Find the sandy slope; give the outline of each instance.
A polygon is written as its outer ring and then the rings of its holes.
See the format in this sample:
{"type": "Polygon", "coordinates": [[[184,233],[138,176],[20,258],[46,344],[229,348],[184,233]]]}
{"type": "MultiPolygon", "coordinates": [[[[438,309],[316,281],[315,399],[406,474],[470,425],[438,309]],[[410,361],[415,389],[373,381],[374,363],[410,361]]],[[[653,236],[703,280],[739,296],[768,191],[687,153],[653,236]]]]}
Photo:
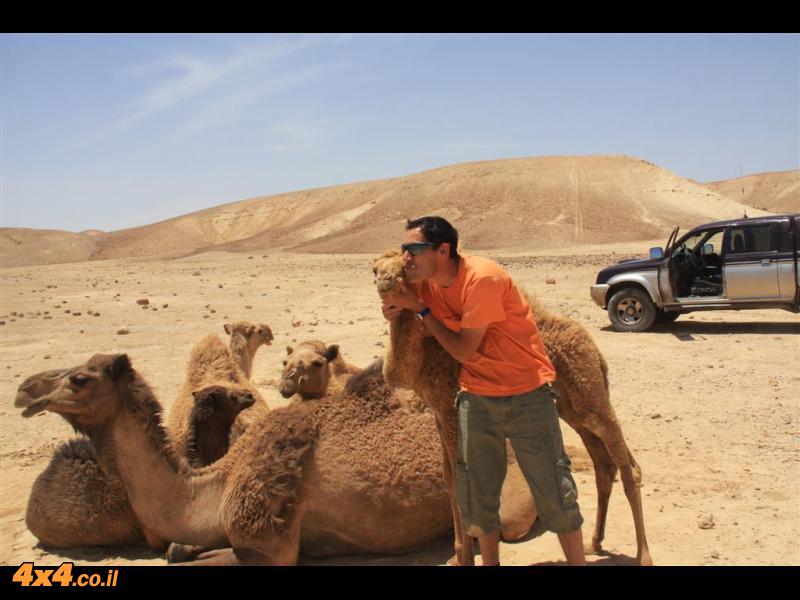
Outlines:
{"type": "MultiPolygon", "coordinates": [[[[599,266],[643,252],[659,241],[498,256],[518,281],[539,293],[549,306],[584,323],[610,363],[612,400],[631,447],[644,470],[644,511],[651,550],[657,565],[753,565],[800,564],[800,397],[800,322],[797,315],[781,311],[723,312],[683,316],[674,325],[642,334],[621,334],[610,330],[605,313],[591,302],[588,290],[599,266]],[[700,529],[697,520],[702,513],[713,513],[715,528],[700,529]],[[545,285],[547,277],[556,278],[556,285],[545,285]]],[[[72,559],[79,563],[161,564],[164,560],[144,549],[87,549],[51,552],[38,547],[23,521],[29,489],[59,443],[72,435],[64,420],[50,413],[24,420],[12,405],[16,388],[26,376],[42,370],[78,364],[96,352],[125,352],[168,406],[180,388],[190,347],[209,332],[221,332],[225,320],[249,319],[268,323],[277,335],[275,345],[262,349],[255,362],[253,380],[275,407],[283,402],[275,389],[285,344],[313,337],[340,344],[348,359],[363,366],[384,351],[387,330],[372,286],[371,255],[311,255],[265,252],[246,254],[211,253],[174,260],[121,259],[63,265],[0,269],[0,321],[0,391],[5,402],[0,411],[0,564],[16,565],[28,559],[46,565],[72,559]],[[153,309],[142,309],[135,300],[147,297],[153,309]],[[124,327],[130,335],[115,334],[124,327]]],[[[627,564],[635,553],[633,525],[620,485],[612,496],[607,535],[609,555],[589,558],[598,565],[627,564]]],[[[562,558],[555,535],[550,535],[518,545],[502,544],[502,560],[508,564],[551,563],[562,558]]],[[[451,555],[448,539],[428,548],[400,557],[349,557],[307,562],[331,564],[440,564],[451,555]]],[[[591,469],[576,472],[588,540],[594,521],[595,491],[591,469]]],[[[580,447],[579,438],[564,425],[567,445],[580,447]]]]}
{"type": "Polygon", "coordinates": [[[775,213],[795,213],[800,212],[800,169],[780,172],[764,173],[749,176],[705,184],[711,189],[735,201],[775,213]]]}
{"type": "Polygon", "coordinates": [[[81,234],[0,229],[0,266],[8,266],[147,256],[174,257],[215,250],[254,252],[278,248],[327,253],[379,252],[406,218],[437,213],[449,219],[462,232],[467,246],[482,249],[514,248],[528,250],[665,237],[676,224],[685,229],[709,221],[763,213],[649,162],[626,156],[559,156],[497,160],[458,164],[403,177],[343,185],[234,202],[149,225],[107,233],[89,231],[81,234]]]}

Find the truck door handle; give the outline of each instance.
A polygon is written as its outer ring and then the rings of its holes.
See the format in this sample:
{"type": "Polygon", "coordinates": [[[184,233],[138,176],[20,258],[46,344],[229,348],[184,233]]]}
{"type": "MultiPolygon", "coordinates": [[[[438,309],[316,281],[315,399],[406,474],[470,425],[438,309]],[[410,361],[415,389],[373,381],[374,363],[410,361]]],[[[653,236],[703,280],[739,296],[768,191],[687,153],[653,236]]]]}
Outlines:
{"type": "Polygon", "coordinates": [[[770,266],[771,262],[771,259],[762,259],[761,262],[761,266],[770,266]]]}

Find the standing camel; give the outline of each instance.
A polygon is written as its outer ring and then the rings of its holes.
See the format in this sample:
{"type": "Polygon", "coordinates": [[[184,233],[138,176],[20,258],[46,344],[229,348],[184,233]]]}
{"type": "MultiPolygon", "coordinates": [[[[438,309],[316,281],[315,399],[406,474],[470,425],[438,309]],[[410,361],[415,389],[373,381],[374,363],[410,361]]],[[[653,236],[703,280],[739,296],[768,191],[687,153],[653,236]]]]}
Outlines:
{"type": "MultiPolygon", "coordinates": [[[[646,538],[640,489],[641,470],[625,442],[620,425],[610,402],[606,362],[586,330],[575,321],[549,311],[529,293],[526,298],[531,308],[547,353],[557,372],[558,410],[560,417],[578,433],[593,461],[598,495],[596,522],[591,544],[587,551],[601,553],[608,505],[615,474],[620,471],[625,493],[632,509],[637,545],[637,560],[640,565],[653,565],[646,538]]],[[[458,389],[459,363],[448,354],[434,338],[425,335],[424,325],[416,319],[411,311],[407,310],[390,323],[390,346],[386,354],[383,373],[390,384],[411,389],[419,394],[435,414],[445,461],[444,469],[454,515],[456,558],[461,565],[473,564],[472,540],[462,531],[455,495],[455,472],[458,430],[454,399],[458,389]]],[[[399,278],[405,278],[403,261],[399,251],[388,251],[374,262],[373,271],[378,292],[385,293],[394,289],[399,278]]]]}

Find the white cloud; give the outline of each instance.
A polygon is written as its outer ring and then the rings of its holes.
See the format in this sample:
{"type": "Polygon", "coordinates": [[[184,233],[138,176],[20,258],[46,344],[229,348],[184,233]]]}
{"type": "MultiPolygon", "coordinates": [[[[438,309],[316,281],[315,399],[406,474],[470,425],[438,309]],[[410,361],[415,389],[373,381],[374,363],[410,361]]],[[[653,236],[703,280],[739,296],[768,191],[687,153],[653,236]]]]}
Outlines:
{"type": "MultiPolygon", "coordinates": [[[[256,67],[268,67],[289,56],[309,46],[319,42],[320,38],[303,37],[291,39],[281,39],[234,45],[235,51],[231,56],[220,60],[212,60],[183,55],[175,55],[159,60],[127,68],[117,75],[131,79],[151,78],[159,81],[150,85],[144,93],[131,102],[132,108],[110,125],[88,138],[86,144],[99,143],[125,133],[147,119],[168,111],[205,94],[209,94],[222,85],[223,80],[256,67]]],[[[220,110],[219,106],[229,106],[246,105],[263,96],[266,91],[277,89],[291,81],[300,81],[302,76],[277,75],[273,84],[227,94],[223,101],[217,101],[205,110],[212,115],[220,110]]],[[[189,131],[202,129],[203,113],[202,109],[191,118],[184,130],[189,131]]]]}

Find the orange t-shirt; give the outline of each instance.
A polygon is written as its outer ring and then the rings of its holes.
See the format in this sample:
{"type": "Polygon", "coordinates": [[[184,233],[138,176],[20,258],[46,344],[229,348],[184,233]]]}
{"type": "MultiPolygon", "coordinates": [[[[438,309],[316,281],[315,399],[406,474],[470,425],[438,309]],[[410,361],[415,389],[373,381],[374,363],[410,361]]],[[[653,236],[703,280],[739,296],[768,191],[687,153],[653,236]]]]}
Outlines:
{"type": "Polygon", "coordinates": [[[447,288],[425,281],[417,285],[417,293],[436,318],[452,331],[488,326],[484,337],[475,354],[462,367],[459,377],[461,390],[485,396],[507,396],[529,391],[556,379],[556,372],[546,353],[529,304],[512,279],[498,264],[487,258],[461,255],[456,281],[447,288]]]}

